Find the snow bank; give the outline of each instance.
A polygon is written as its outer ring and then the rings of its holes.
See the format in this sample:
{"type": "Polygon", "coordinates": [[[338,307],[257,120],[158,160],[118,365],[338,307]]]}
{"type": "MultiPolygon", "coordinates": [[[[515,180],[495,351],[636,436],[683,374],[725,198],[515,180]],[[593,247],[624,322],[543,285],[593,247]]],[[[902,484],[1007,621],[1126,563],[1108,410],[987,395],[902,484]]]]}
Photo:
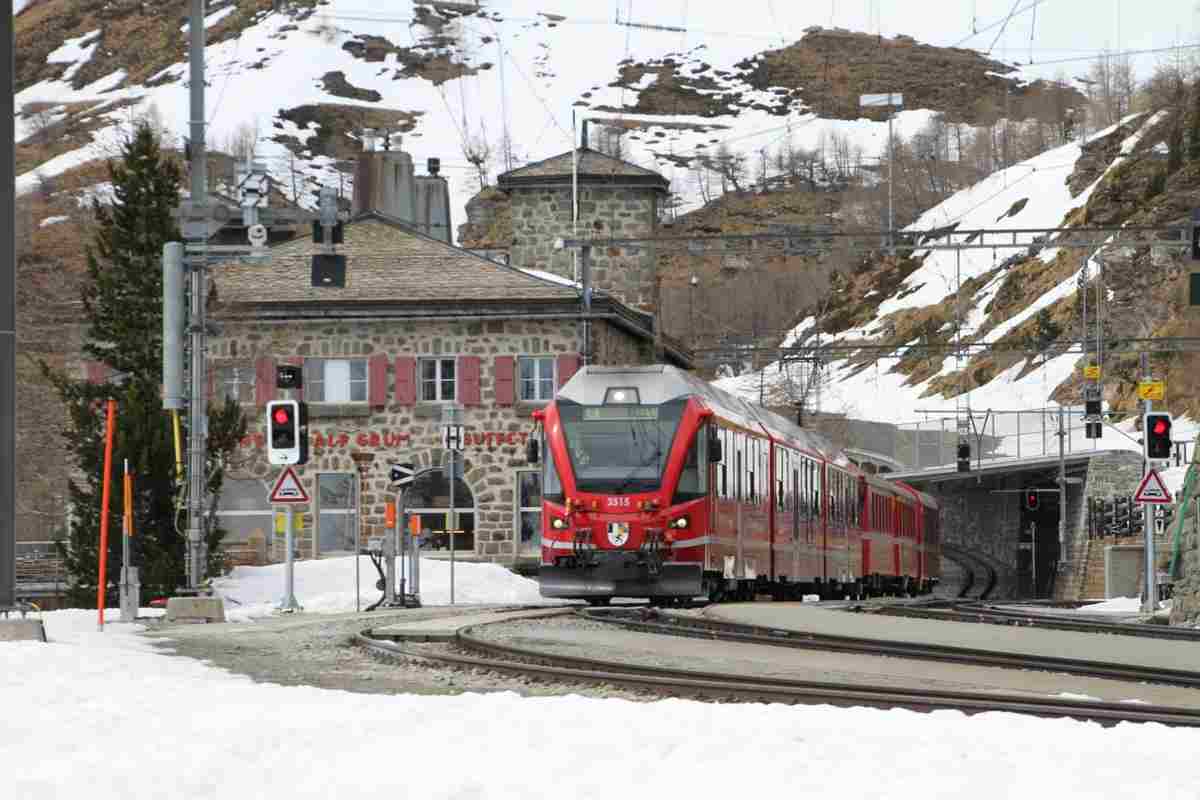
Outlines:
{"type": "Polygon", "coordinates": [[[1097,603],[1085,605],[1078,609],[1079,613],[1094,614],[1138,614],[1141,608],[1141,600],[1136,597],[1118,597],[1097,603]]]}
{"type": "Polygon", "coordinates": [[[44,614],[50,643],[0,643],[0,763],[20,766],[0,772],[0,798],[124,800],[139,786],[151,793],[195,800],[401,797],[460,800],[620,797],[629,800],[687,796],[814,795],[842,789],[870,763],[870,782],[920,786],[923,797],[958,798],[966,786],[975,800],[1027,797],[1127,798],[1152,788],[1160,798],[1192,797],[1200,777],[1200,731],[1147,724],[1113,726],[992,712],[971,717],[947,710],[928,714],[858,708],[709,703],[675,700],[641,703],[570,696],[527,699],[506,693],[447,696],[366,694],[259,683],[188,658],[167,656],[136,635],[137,626],[110,625],[102,635],[94,631],[95,612],[71,611],[44,614]]]}
{"type": "MultiPolygon", "coordinates": [[[[307,613],[329,613],[355,611],[355,568],[353,555],[340,558],[300,561],[295,563],[295,597],[307,613]]],[[[272,615],[281,598],[284,585],[285,565],[277,564],[263,567],[238,567],[227,577],[213,580],[214,590],[226,600],[226,616],[234,622],[272,615]]],[[[545,602],[539,593],[537,581],[520,576],[497,564],[455,562],[455,602],[462,604],[523,604],[545,602]]],[[[439,605],[449,603],[450,562],[423,558],[420,567],[422,604],[439,605]]],[[[379,575],[367,557],[360,557],[360,606],[365,607],[379,599],[381,593],[374,588],[379,575]]]]}

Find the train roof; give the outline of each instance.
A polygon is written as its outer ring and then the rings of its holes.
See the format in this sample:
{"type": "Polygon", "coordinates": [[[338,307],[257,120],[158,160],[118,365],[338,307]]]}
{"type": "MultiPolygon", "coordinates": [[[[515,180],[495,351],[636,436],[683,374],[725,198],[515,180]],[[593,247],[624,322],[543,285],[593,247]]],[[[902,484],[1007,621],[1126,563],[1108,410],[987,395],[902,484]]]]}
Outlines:
{"type": "Polygon", "coordinates": [[[792,447],[814,453],[840,466],[853,469],[853,464],[843,451],[822,435],[802,428],[782,416],[720,389],[688,372],[673,366],[658,364],[645,366],[584,366],[559,391],[559,397],[584,405],[602,405],[608,388],[619,387],[637,388],[641,404],[660,404],[684,396],[696,395],[715,414],[740,427],[764,432],[773,438],[792,447]]]}

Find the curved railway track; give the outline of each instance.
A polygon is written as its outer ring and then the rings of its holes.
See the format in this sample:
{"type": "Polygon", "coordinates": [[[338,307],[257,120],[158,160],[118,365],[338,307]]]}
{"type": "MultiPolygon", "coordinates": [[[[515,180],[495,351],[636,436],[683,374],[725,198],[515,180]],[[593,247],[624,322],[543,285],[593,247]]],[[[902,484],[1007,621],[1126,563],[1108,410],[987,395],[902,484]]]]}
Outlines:
{"type": "Polygon", "coordinates": [[[942,557],[954,562],[963,570],[964,580],[954,596],[958,598],[970,598],[978,600],[985,600],[995,588],[997,581],[996,570],[984,560],[959,547],[942,542],[942,557]]]}
{"type": "MultiPolygon", "coordinates": [[[[380,656],[426,659],[468,669],[481,669],[560,682],[619,685],[671,695],[731,701],[903,708],[920,711],[951,709],[973,714],[988,711],[1006,711],[1049,717],[1068,717],[1111,725],[1120,722],[1156,722],[1175,726],[1200,727],[1200,711],[1182,708],[969,692],[934,691],[859,684],[794,680],[760,676],[748,677],[719,673],[650,666],[559,654],[492,641],[476,635],[477,630],[499,622],[465,627],[457,631],[452,648],[441,650],[416,647],[377,635],[369,629],[354,637],[356,644],[380,656]]],[[[703,635],[728,641],[758,642],[758,634],[739,636],[711,631],[703,635]]],[[[574,612],[592,621],[602,614],[574,612]]],[[[779,636],[767,636],[768,643],[779,644],[779,636]]],[[[546,616],[569,613],[555,610],[546,616]]]]}
{"type": "Polygon", "coordinates": [[[1000,607],[978,602],[965,603],[951,603],[943,608],[933,605],[919,606],[882,606],[872,608],[870,612],[890,616],[981,623],[1094,633],[1099,633],[1171,640],[1200,642],[1200,629],[1175,628],[1163,625],[1121,623],[1080,615],[1045,614],[1017,609],[1000,607]]]}

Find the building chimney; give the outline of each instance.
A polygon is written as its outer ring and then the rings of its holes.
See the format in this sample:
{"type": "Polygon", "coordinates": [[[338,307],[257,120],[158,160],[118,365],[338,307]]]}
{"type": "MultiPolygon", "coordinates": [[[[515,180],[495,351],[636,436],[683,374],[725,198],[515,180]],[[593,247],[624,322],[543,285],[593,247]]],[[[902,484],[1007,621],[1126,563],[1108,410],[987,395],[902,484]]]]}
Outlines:
{"type": "Polygon", "coordinates": [[[584,119],[582,123],[582,128],[581,149],[588,149],[588,120],[584,119]]]}
{"type": "Polygon", "coordinates": [[[438,176],[440,169],[440,158],[434,157],[430,157],[427,161],[427,170],[430,176],[438,176]]]}

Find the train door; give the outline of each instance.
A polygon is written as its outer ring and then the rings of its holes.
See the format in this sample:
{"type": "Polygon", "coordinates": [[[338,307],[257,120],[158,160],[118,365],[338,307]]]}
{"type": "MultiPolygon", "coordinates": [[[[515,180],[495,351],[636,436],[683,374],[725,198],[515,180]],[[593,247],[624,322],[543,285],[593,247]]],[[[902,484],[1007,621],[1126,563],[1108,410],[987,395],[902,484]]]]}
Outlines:
{"type": "Polygon", "coordinates": [[[801,485],[799,464],[795,463],[792,467],[790,477],[792,484],[792,491],[790,500],[791,514],[792,571],[791,575],[794,580],[799,579],[801,575],[801,546],[800,542],[801,530],[800,514],[801,510],[801,485]]]}

